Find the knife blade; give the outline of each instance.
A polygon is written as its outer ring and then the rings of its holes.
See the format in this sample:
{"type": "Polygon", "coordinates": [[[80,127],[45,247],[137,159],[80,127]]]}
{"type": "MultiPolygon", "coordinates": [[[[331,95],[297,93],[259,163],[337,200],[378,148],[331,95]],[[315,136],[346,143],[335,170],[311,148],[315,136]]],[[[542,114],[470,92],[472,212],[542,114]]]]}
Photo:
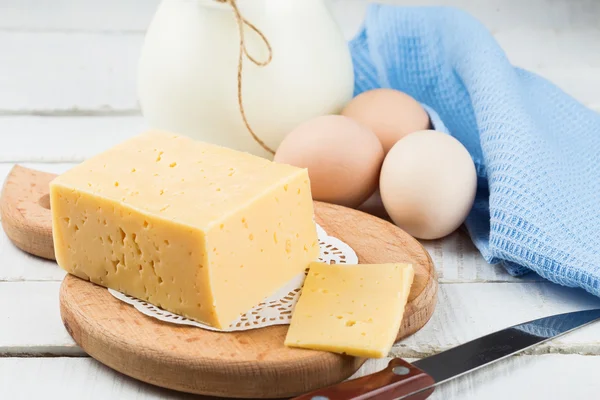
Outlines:
{"type": "Polygon", "coordinates": [[[600,308],[554,315],[515,325],[473,340],[435,355],[421,359],[411,364],[399,358],[391,360],[386,369],[376,373],[328,387],[297,397],[292,400],[361,400],[372,399],[385,400],[424,399],[430,396],[436,386],[443,383],[523,351],[531,347],[563,335],[600,319],[600,308]]]}

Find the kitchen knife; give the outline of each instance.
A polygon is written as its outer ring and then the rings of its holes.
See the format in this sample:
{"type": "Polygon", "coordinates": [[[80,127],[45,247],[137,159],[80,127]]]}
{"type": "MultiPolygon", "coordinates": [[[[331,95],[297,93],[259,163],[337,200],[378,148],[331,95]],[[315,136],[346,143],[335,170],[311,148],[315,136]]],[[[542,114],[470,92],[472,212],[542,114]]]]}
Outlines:
{"type": "Polygon", "coordinates": [[[437,385],[500,360],[534,346],[596,321],[600,319],[600,308],[555,315],[530,321],[495,332],[440,353],[417,361],[411,364],[399,358],[391,360],[386,369],[376,373],[328,387],[297,397],[292,400],[364,400],[368,399],[387,400],[397,400],[404,399],[411,400],[424,399],[430,396],[437,385]]]}

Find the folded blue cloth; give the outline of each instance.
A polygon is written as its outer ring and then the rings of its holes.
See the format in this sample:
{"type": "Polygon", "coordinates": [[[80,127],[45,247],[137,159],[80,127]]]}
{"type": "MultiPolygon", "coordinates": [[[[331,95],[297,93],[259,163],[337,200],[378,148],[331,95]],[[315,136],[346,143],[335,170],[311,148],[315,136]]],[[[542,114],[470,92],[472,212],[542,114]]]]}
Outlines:
{"type": "Polygon", "coordinates": [[[584,106],[543,78],[511,65],[503,51],[485,27],[465,12],[448,7],[401,7],[372,4],[359,32],[350,42],[355,71],[355,94],[381,87],[398,89],[410,95],[426,106],[435,129],[454,135],[468,149],[475,163],[479,179],[475,204],[465,224],[474,243],[489,263],[502,263],[511,274],[518,275],[533,271],[553,282],[572,287],[581,287],[596,295],[600,295],[600,115],[584,106]]]}

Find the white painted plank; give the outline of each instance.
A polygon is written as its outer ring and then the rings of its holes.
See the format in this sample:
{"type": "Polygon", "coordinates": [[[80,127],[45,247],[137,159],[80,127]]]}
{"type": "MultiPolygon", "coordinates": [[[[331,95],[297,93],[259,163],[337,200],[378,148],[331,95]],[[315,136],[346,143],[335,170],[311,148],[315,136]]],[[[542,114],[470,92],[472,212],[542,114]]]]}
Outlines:
{"type": "MultiPolygon", "coordinates": [[[[575,355],[516,356],[437,387],[430,400],[464,400],[545,399],[554,399],[563,398],[575,400],[596,398],[600,388],[600,381],[596,377],[600,364],[600,357],[590,357],[575,355]]],[[[146,399],[192,399],[196,397],[152,386],[122,375],[90,358],[0,358],[0,397],[15,400],[59,397],[65,400],[90,400],[121,399],[125,400],[146,399]]],[[[384,368],[387,363],[387,359],[368,361],[353,378],[378,371],[384,368]]],[[[217,399],[205,397],[206,400],[217,399]]]]}
{"type": "MultiPolygon", "coordinates": [[[[527,27],[532,28],[554,28],[563,30],[584,28],[588,27],[597,28],[598,16],[600,16],[600,4],[593,0],[487,0],[483,1],[471,0],[375,0],[378,2],[392,4],[420,6],[439,6],[439,5],[456,7],[466,11],[481,21],[493,32],[508,29],[527,27]]],[[[336,0],[341,3],[347,0],[336,0]]]]}
{"type": "Polygon", "coordinates": [[[535,281],[543,281],[537,274],[529,274],[522,277],[513,277],[499,264],[493,265],[486,262],[474,245],[468,235],[463,230],[459,230],[446,237],[438,240],[428,241],[421,241],[431,257],[438,274],[438,281],[442,283],[481,282],[512,282],[535,281]]]}
{"type": "Polygon", "coordinates": [[[594,67],[577,67],[573,68],[550,68],[533,71],[554,84],[566,93],[581,103],[594,110],[599,112],[600,104],[600,74],[600,68],[594,67]]]}
{"type": "Polygon", "coordinates": [[[59,282],[0,282],[0,303],[2,307],[0,314],[0,355],[23,354],[37,354],[84,355],[82,351],[73,341],[64,327],[60,315],[58,296],[60,284],[59,282]]]}
{"type": "MultiPolygon", "coordinates": [[[[94,0],[55,0],[50,3],[44,0],[3,0],[0,4],[0,29],[8,30],[85,31],[122,32],[141,31],[145,30],[159,2],[158,0],[105,0],[101,2],[94,0]]],[[[488,0],[484,1],[462,0],[378,0],[378,2],[405,6],[420,5],[441,5],[458,7],[474,15],[494,31],[519,27],[568,29],[586,27],[596,27],[600,10],[600,4],[592,0],[529,0],[525,2],[521,0],[488,0]]],[[[331,3],[338,17],[359,21],[363,14],[369,1],[365,0],[325,0],[331,3]]]]}
{"type": "Polygon", "coordinates": [[[121,399],[125,400],[162,399],[191,399],[195,397],[149,385],[133,379],[119,373],[90,358],[0,358],[0,398],[13,400],[46,399],[60,398],[66,400],[94,400],[121,399]]]}
{"type": "MultiPolygon", "coordinates": [[[[600,300],[579,290],[563,288],[549,283],[476,283],[472,284],[441,284],[437,308],[431,320],[421,331],[397,344],[392,350],[391,355],[416,358],[428,356],[497,330],[533,319],[558,313],[600,307],[600,300]]],[[[0,353],[10,354],[33,353],[70,354],[77,351],[71,339],[63,328],[58,309],[58,294],[59,282],[0,282],[0,304],[12,304],[0,313],[0,353]]],[[[568,353],[600,355],[600,323],[580,329],[568,335],[530,350],[530,354],[557,353],[568,353]]]]}
{"type": "Polygon", "coordinates": [[[108,117],[58,117],[21,116],[17,117],[0,117],[0,140],[4,141],[0,148],[0,162],[80,162],[123,141],[144,131],[147,127],[142,117],[136,116],[108,117]]]}
{"type": "Polygon", "coordinates": [[[138,109],[135,80],[139,55],[143,38],[141,34],[130,35],[124,34],[105,35],[90,33],[81,33],[75,34],[57,33],[0,32],[0,113],[21,113],[34,112],[38,113],[67,112],[74,114],[92,111],[96,113],[125,112],[132,112],[138,109]]]}
{"type": "MultiPolygon", "coordinates": [[[[600,381],[596,378],[597,370],[600,366],[600,356],[558,355],[519,356],[512,357],[438,386],[430,398],[432,400],[477,400],[484,399],[488,400],[523,399],[569,399],[576,400],[597,398],[600,391],[600,381]]],[[[376,360],[370,360],[351,378],[356,378],[376,372],[385,368],[390,358],[376,360]]],[[[405,359],[410,362],[415,359],[405,359]]]]}
{"type": "Polygon", "coordinates": [[[22,251],[12,244],[2,229],[0,233],[0,282],[39,281],[61,281],[66,274],[55,262],[36,257],[22,251]]]}
{"type": "Polygon", "coordinates": [[[447,6],[456,7],[469,13],[479,20],[493,33],[517,28],[540,29],[556,29],[563,30],[589,28],[598,28],[598,21],[600,17],[600,3],[590,0],[495,0],[478,1],[468,0],[331,0],[332,8],[342,25],[350,32],[359,25],[370,2],[381,3],[402,6],[447,6]]]}
{"type": "MultiPolygon", "coordinates": [[[[511,61],[519,66],[532,70],[540,70],[552,68],[567,69],[589,67],[600,67],[600,53],[589,50],[597,49],[600,42],[600,29],[597,25],[595,28],[573,30],[567,31],[555,29],[538,29],[524,28],[508,30],[496,33],[495,37],[501,46],[511,49],[508,54],[511,61]],[[542,42],[545,46],[539,46],[542,42]]],[[[597,17],[600,19],[600,12],[597,17]]]]}
{"type": "Polygon", "coordinates": [[[472,373],[443,385],[438,388],[431,397],[432,400],[454,399],[459,400],[500,400],[511,399],[518,400],[541,399],[570,399],[574,400],[593,399],[597,398],[600,391],[600,382],[597,378],[597,372],[600,365],[600,356],[593,357],[577,355],[542,355],[540,356],[521,356],[502,361],[487,368],[472,373]]]}
{"type": "Polygon", "coordinates": [[[42,0],[3,0],[0,4],[0,29],[7,30],[52,31],[117,32],[145,31],[160,0],[104,0],[100,2],[93,0],[54,0],[50,2],[42,0]]]}
{"type": "MultiPolygon", "coordinates": [[[[600,46],[600,24],[594,28],[577,30],[541,29],[522,28],[499,32],[494,36],[505,50],[510,61],[515,65],[538,74],[552,82],[579,101],[589,106],[593,106],[600,102],[598,92],[600,88],[600,51],[596,51],[600,46]]],[[[600,12],[596,18],[600,21],[600,12]]]]}
{"type": "MultiPolygon", "coordinates": [[[[139,113],[136,89],[137,64],[144,32],[114,33],[109,34],[94,32],[39,32],[0,30],[0,114],[121,114],[139,113]]],[[[585,22],[578,24],[567,18],[563,24],[570,24],[568,30],[560,29],[560,20],[545,28],[523,23],[513,28],[499,29],[495,35],[515,65],[524,67],[551,80],[580,101],[588,105],[600,103],[600,77],[599,52],[595,51],[600,35],[599,25],[588,25],[585,21],[591,17],[600,18],[600,6],[582,5],[572,8],[565,2],[556,2],[556,7],[564,12],[555,15],[579,15],[585,22]]],[[[365,2],[338,3],[333,8],[343,30],[349,39],[362,20],[365,2]]],[[[491,19],[492,8],[465,4],[464,7],[477,9],[491,19]]],[[[516,2],[503,18],[516,14],[516,2]]],[[[128,13],[125,7],[114,13],[128,13]]],[[[64,18],[51,14],[60,22],[64,18]]],[[[537,14],[531,8],[530,18],[537,14]]],[[[29,11],[33,16],[42,11],[29,11]]],[[[13,5],[11,9],[22,9],[13,5]]]]}
{"type": "MultiPolygon", "coordinates": [[[[416,334],[395,345],[391,354],[405,357],[424,357],[447,349],[504,328],[534,319],[565,312],[596,308],[600,308],[600,299],[579,289],[566,288],[552,283],[532,282],[534,283],[500,283],[444,284],[440,286],[438,302],[433,316],[427,325],[416,334]]],[[[585,354],[600,354],[600,322],[580,329],[570,334],[529,350],[528,353],[537,354],[552,352],[559,352],[585,354]]]]}

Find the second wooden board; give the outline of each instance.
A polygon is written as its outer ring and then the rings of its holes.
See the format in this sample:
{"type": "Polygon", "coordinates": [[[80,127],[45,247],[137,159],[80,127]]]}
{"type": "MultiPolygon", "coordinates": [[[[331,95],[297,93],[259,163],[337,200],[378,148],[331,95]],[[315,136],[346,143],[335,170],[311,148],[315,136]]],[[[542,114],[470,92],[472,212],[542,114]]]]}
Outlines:
{"type": "MultiPolygon", "coordinates": [[[[143,315],[132,307],[111,296],[106,289],[68,274],[61,287],[60,304],[64,325],[74,339],[88,354],[110,367],[132,377],[152,384],[185,392],[223,397],[254,398],[283,398],[306,392],[344,380],[353,374],[365,360],[358,358],[325,352],[288,348],[283,345],[288,326],[277,326],[241,332],[221,333],[170,324],[143,315]]],[[[431,258],[419,242],[392,224],[362,212],[330,204],[315,202],[315,218],[329,235],[339,238],[355,250],[361,263],[404,262],[414,264],[415,276],[398,339],[402,339],[423,327],[433,313],[437,294],[437,281],[431,258]]],[[[51,175],[17,167],[8,178],[0,203],[3,213],[3,225],[10,238],[23,250],[49,258],[53,258],[49,207],[44,200],[51,175]]]]}

